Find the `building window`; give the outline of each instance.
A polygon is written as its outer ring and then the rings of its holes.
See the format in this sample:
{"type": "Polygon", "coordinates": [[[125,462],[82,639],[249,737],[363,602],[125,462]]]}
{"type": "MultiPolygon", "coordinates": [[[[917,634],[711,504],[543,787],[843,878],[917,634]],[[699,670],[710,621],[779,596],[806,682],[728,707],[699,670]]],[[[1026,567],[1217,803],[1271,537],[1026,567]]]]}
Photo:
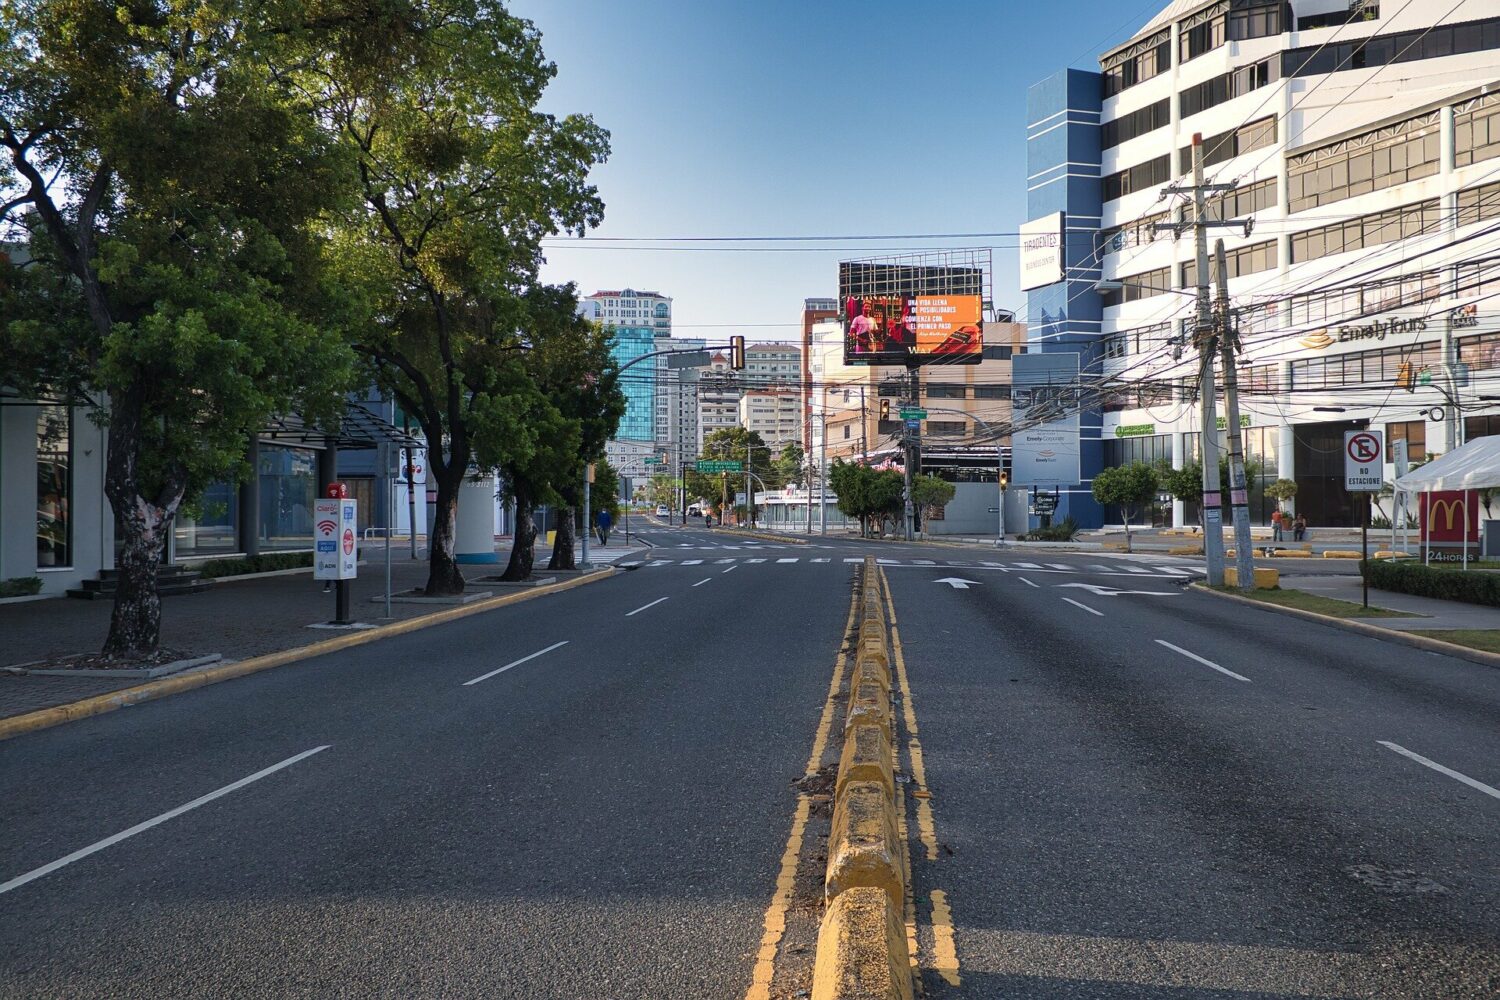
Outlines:
{"type": "Polygon", "coordinates": [[[1234,9],[1229,16],[1229,37],[1233,40],[1246,40],[1279,35],[1290,20],[1289,5],[1279,0],[1268,2],[1262,2],[1244,5],[1242,9],[1234,9]]]}
{"type": "Polygon", "coordinates": [[[1281,63],[1285,77],[1309,77],[1353,69],[1362,69],[1479,51],[1500,49],[1500,17],[1370,37],[1366,39],[1289,50],[1283,53],[1281,63]]]}
{"type": "Polygon", "coordinates": [[[1103,96],[1107,98],[1169,70],[1171,65],[1171,31],[1170,26],[1101,59],[1101,67],[1103,83],[1103,96]]]}
{"type": "Polygon", "coordinates": [[[1265,59],[1203,82],[1179,92],[1180,115],[1185,118],[1266,86],[1278,80],[1277,65],[1273,59],[1265,59]]]}
{"type": "Polygon", "coordinates": [[[1171,180],[1170,155],[1163,155],[1153,159],[1102,178],[1104,201],[1117,199],[1131,193],[1152,188],[1166,183],[1171,180]]]}
{"type": "Polygon", "coordinates": [[[186,557],[237,551],[238,487],[233,481],[220,481],[207,486],[194,511],[180,511],[174,522],[174,555],[186,557]]]}
{"type": "Polygon", "coordinates": [[[1170,123],[1170,98],[1165,98],[1157,102],[1103,123],[1101,127],[1101,149],[1110,149],[1126,141],[1149,133],[1170,123]]]}
{"type": "MultiPolygon", "coordinates": [[[[1466,441],[1482,437],[1500,435],[1500,415],[1483,415],[1465,418],[1464,435],[1466,441]]],[[[1409,458],[1418,458],[1417,454],[1409,453],[1409,458]]]]}
{"type": "Polygon", "coordinates": [[[1455,166],[1464,166],[1500,155],[1500,93],[1490,93],[1455,106],[1454,124],[1455,132],[1455,166]]]}
{"type": "Polygon", "coordinates": [[[1010,398],[1011,387],[1007,385],[976,385],[974,389],[974,399],[983,399],[1005,400],[1010,398]]]}
{"type": "Polygon", "coordinates": [[[1296,212],[1434,175],[1439,170],[1439,113],[1435,111],[1288,157],[1289,209],[1296,212]]]}
{"type": "Polygon", "coordinates": [[[1421,461],[1426,453],[1426,421],[1410,421],[1386,424],[1387,449],[1391,449],[1395,442],[1403,440],[1407,442],[1409,461],[1421,461]]]}
{"type": "MultiPolygon", "coordinates": [[[[1273,116],[1260,119],[1219,134],[1203,139],[1203,154],[1205,167],[1217,165],[1240,155],[1271,146],[1277,141],[1277,119],[1273,116]]],[[[1179,149],[1179,170],[1185,174],[1193,169],[1193,146],[1186,146],[1179,149]]]]}
{"type": "Polygon", "coordinates": [[[299,549],[309,547],[312,531],[312,512],[316,494],[316,451],[268,444],[261,444],[258,477],[259,501],[259,523],[257,528],[262,547],[266,549],[299,549]]]}
{"type": "Polygon", "coordinates": [[[1117,226],[1102,230],[1095,237],[1096,254],[1101,256],[1152,242],[1168,235],[1156,230],[1156,225],[1170,222],[1171,212],[1161,212],[1117,226]]]}
{"type": "MultiPolygon", "coordinates": [[[[1277,241],[1271,240],[1265,242],[1249,245],[1228,251],[1226,255],[1227,277],[1232,278],[1265,271],[1278,266],[1277,241]]],[[[1198,283],[1196,260],[1181,264],[1181,287],[1195,287],[1198,283]]]]}
{"type": "Polygon", "coordinates": [[[1440,225],[1439,200],[1431,200],[1350,219],[1327,226],[1293,234],[1290,243],[1290,262],[1295,263],[1384,244],[1437,231],[1440,225]]]}
{"type": "Polygon", "coordinates": [[[965,421],[940,421],[928,420],[926,424],[927,431],[930,435],[939,436],[961,436],[967,432],[967,425],[965,421]]]}
{"type": "Polygon", "coordinates": [[[1101,342],[1102,357],[1107,360],[1124,359],[1129,353],[1129,336],[1121,334],[1105,337],[1101,342]]]}
{"type": "Polygon", "coordinates": [[[42,405],[37,407],[36,446],[36,482],[37,568],[72,566],[71,532],[72,468],[72,415],[69,407],[60,405],[42,405]]]}
{"type": "Polygon", "coordinates": [[[1386,348],[1291,362],[1292,390],[1303,390],[1384,384],[1394,386],[1399,378],[1410,377],[1416,383],[1420,383],[1424,373],[1430,374],[1440,363],[1440,345],[1434,341],[1403,347],[1386,348]]]}
{"type": "MultiPolygon", "coordinates": [[[[1277,180],[1272,178],[1226,192],[1214,195],[1206,199],[1205,214],[1207,219],[1217,221],[1230,220],[1252,215],[1260,211],[1274,207],[1277,202],[1277,180]]],[[[1178,223],[1190,223],[1192,219],[1192,210],[1185,207],[1178,212],[1178,223]]]]}
{"type": "Polygon", "coordinates": [[[962,384],[952,384],[932,383],[925,387],[926,397],[933,399],[943,398],[948,399],[966,399],[966,386],[962,384]]]}
{"type": "Polygon", "coordinates": [[[1103,306],[1116,306],[1129,302],[1140,300],[1171,291],[1171,267],[1166,267],[1146,272],[1117,278],[1123,287],[1119,289],[1107,291],[1101,296],[1103,306]]]}
{"type": "Polygon", "coordinates": [[[1179,22],[1179,46],[1178,57],[1179,65],[1224,45],[1227,40],[1227,18],[1229,6],[1228,0],[1222,0],[1213,6],[1179,22]]]}
{"type": "Polygon", "coordinates": [[[849,439],[851,435],[851,428],[848,424],[843,427],[843,436],[845,440],[849,439]]]}

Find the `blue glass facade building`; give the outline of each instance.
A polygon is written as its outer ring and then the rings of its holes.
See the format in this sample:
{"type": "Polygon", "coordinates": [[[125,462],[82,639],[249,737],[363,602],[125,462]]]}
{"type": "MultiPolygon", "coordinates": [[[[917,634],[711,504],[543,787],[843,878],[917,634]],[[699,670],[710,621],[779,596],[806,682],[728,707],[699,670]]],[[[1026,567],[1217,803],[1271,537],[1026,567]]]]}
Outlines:
{"type": "MultiPolygon", "coordinates": [[[[1101,273],[1093,245],[1103,209],[1101,179],[1101,74],[1069,68],[1030,87],[1027,100],[1027,218],[1033,220],[1063,212],[1063,280],[1027,291],[1028,351],[1077,353],[1083,378],[1100,373],[1102,302],[1095,288],[1101,273]]],[[[1055,521],[1072,516],[1081,527],[1101,527],[1103,512],[1091,495],[1092,476],[1102,467],[1101,413],[1097,404],[1080,412],[1080,483],[1061,486],[1055,521]]]]}
{"type": "MultiPolygon", "coordinates": [[[[622,386],[626,399],[626,410],[615,434],[616,439],[649,442],[655,439],[656,389],[658,359],[652,358],[635,364],[622,378],[622,386]]],[[[650,327],[614,326],[613,358],[621,367],[656,350],[654,329],[650,327]]]]}

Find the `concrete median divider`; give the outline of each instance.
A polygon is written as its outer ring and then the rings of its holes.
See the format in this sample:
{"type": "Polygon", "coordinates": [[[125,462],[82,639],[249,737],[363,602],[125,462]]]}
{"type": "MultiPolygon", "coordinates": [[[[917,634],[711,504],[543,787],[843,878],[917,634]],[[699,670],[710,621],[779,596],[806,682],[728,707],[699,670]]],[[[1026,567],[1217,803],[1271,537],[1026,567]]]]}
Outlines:
{"type": "Polygon", "coordinates": [[[825,874],[825,913],[820,927],[814,971],[813,1000],[910,1000],[915,988],[903,914],[909,882],[896,797],[895,721],[885,607],[874,557],[865,558],[862,611],[848,701],[843,746],[835,782],[834,803],[825,874]]]}

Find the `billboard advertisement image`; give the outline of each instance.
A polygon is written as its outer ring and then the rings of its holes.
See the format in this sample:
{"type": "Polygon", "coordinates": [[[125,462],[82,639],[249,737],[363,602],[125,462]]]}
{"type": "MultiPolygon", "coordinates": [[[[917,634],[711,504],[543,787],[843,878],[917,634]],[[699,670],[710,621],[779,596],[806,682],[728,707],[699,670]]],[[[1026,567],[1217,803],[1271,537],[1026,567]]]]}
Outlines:
{"type": "Polygon", "coordinates": [[[1018,485],[1071,485],[1080,482],[1080,421],[1079,354],[1067,352],[1017,355],[1013,358],[1012,381],[1012,482],[1018,485]]]}
{"type": "Polygon", "coordinates": [[[920,262],[848,261],[839,264],[839,299],[844,328],[844,360],[846,364],[915,366],[926,363],[980,363],[983,350],[983,321],[987,273],[982,260],[965,251],[959,263],[927,263],[928,256],[912,258],[920,262]]]}

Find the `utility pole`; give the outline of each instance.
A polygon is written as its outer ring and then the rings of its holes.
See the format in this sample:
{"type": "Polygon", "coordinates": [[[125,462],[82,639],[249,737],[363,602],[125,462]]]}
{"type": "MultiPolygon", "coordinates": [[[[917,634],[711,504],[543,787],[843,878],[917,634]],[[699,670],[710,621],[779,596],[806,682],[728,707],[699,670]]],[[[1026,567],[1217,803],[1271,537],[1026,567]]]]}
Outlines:
{"type": "MultiPolygon", "coordinates": [[[[820,534],[826,536],[827,532],[827,479],[826,440],[827,432],[826,409],[822,415],[823,421],[818,465],[820,534]]],[[[808,485],[811,493],[811,478],[808,485]]]]}
{"type": "Polygon", "coordinates": [[[860,385],[860,435],[861,465],[865,462],[867,454],[867,424],[866,393],[865,384],[860,385]]]}
{"type": "MultiPolygon", "coordinates": [[[[1224,193],[1235,190],[1236,184],[1205,184],[1204,177],[1202,135],[1194,133],[1192,144],[1194,182],[1190,189],[1171,184],[1164,189],[1165,194],[1191,193],[1193,200],[1193,220],[1191,225],[1195,233],[1197,302],[1194,338],[1200,357],[1199,376],[1204,536],[1207,582],[1212,586],[1222,586],[1224,581],[1224,551],[1222,531],[1222,499],[1219,480],[1215,375],[1216,341],[1210,287],[1207,233],[1210,228],[1244,228],[1248,234],[1248,224],[1206,219],[1206,193],[1224,193]]],[[[1175,223],[1158,223],[1155,228],[1180,233],[1180,226],[1175,223]]]]}
{"type": "Polygon", "coordinates": [[[1229,450],[1229,467],[1232,515],[1234,528],[1237,582],[1240,589],[1247,593],[1254,589],[1254,563],[1250,529],[1242,428],[1240,422],[1237,377],[1236,352],[1238,348],[1238,329],[1233,323],[1227,288],[1227,264],[1224,244],[1221,238],[1215,245],[1218,292],[1218,329],[1225,383],[1226,418],[1229,450]]]}

